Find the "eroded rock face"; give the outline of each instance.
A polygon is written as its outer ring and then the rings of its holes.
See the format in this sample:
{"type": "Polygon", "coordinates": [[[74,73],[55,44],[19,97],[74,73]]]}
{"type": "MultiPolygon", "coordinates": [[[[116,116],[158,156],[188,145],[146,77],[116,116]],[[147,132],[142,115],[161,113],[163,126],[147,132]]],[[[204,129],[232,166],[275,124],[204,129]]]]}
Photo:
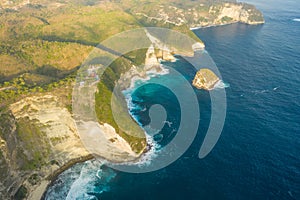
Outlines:
{"type": "Polygon", "coordinates": [[[82,124],[78,126],[81,136],[83,142],[88,150],[94,154],[96,158],[98,157],[103,158],[109,161],[117,163],[133,161],[137,160],[141,155],[134,152],[130,145],[127,141],[117,134],[116,130],[113,127],[106,123],[101,125],[96,122],[90,122],[82,122],[82,124]]]}
{"type": "Polygon", "coordinates": [[[88,154],[84,148],[77,133],[75,122],[70,112],[65,108],[60,105],[57,97],[50,95],[45,96],[37,97],[30,97],[11,105],[11,110],[16,119],[20,121],[21,120],[27,118],[31,122],[39,126],[43,136],[49,141],[49,146],[51,150],[59,154],[66,154],[64,159],[63,156],[56,158],[57,161],[62,162],[66,159],[88,154]]]}
{"type": "Polygon", "coordinates": [[[27,192],[26,197],[30,199],[38,198],[42,191],[38,194],[32,195],[36,190],[47,177],[52,175],[63,166],[75,160],[89,156],[89,152],[84,148],[78,135],[74,121],[69,111],[62,105],[57,97],[50,95],[44,96],[29,97],[11,105],[9,110],[0,112],[1,119],[0,132],[0,199],[5,199],[12,198],[21,187],[26,188],[27,192]]]}
{"type": "Polygon", "coordinates": [[[160,22],[173,24],[179,26],[186,24],[191,28],[203,27],[228,24],[239,22],[250,24],[264,24],[264,18],[261,12],[257,10],[255,6],[245,3],[229,2],[218,2],[214,3],[204,2],[199,4],[195,1],[194,3],[191,3],[184,8],[174,5],[159,5],[153,6],[152,11],[154,12],[146,12],[138,7],[132,10],[132,12],[141,18],[145,18],[149,21],[160,21],[160,22]]]}
{"type": "Polygon", "coordinates": [[[213,15],[217,16],[213,22],[214,24],[218,25],[229,23],[240,22],[248,24],[260,24],[264,23],[263,14],[259,11],[253,6],[248,4],[242,3],[232,4],[234,3],[226,3],[222,5],[224,6],[214,6],[210,7],[209,13],[213,15]]]}
{"type": "Polygon", "coordinates": [[[214,87],[220,80],[211,70],[207,69],[202,69],[198,71],[193,81],[192,85],[198,89],[210,90],[214,89],[214,87]]]}

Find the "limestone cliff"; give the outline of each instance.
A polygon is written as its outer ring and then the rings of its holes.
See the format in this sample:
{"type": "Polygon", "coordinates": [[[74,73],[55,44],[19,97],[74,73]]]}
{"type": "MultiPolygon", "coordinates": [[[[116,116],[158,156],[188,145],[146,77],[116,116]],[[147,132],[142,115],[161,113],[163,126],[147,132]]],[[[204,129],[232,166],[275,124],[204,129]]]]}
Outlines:
{"type": "Polygon", "coordinates": [[[215,88],[214,87],[220,80],[211,70],[207,69],[202,69],[198,71],[194,79],[192,85],[199,89],[211,90],[215,88]]]}
{"type": "MultiPolygon", "coordinates": [[[[253,6],[248,4],[242,3],[223,3],[225,4],[211,6],[209,10],[209,14],[216,17],[213,21],[213,24],[200,23],[199,25],[201,26],[210,25],[220,25],[230,23],[240,22],[252,25],[255,24],[260,24],[264,23],[263,14],[259,11],[253,6]]],[[[194,24],[193,26],[194,26],[198,24],[194,24]]]]}
{"type": "Polygon", "coordinates": [[[184,5],[174,3],[169,5],[170,4],[155,4],[146,11],[142,9],[142,5],[132,8],[131,11],[143,22],[148,21],[152,21],[156,23],[161,22],[165,24],[171,24],[177,26],[183,26],[186,24],[191,28],[203,27],[228,24],[240,22],[253,25],[254,24],[260,24],[264,23],[264,19],[262,14],[255,6],[248,4],[244,3],[230,2],[213,2],[205,1],[201,3],[196,1],[188,2],[184,5]]]}
{"type": "Polygon", "coordinates": [[[57,97],[49,95],[43,96],[29,97],[11,105],[9,109],[1,112],[0,141],[0,199],[6,199],[10,198],[19,199],[26,197],[30,199],[36,199],[40,197],[48,182],[46,178],[55,174],[61,167],[81,159],[89,158],[89,152],[83,146],[77,134],[75,123],[69,111],[61,105],[57,97]]]}

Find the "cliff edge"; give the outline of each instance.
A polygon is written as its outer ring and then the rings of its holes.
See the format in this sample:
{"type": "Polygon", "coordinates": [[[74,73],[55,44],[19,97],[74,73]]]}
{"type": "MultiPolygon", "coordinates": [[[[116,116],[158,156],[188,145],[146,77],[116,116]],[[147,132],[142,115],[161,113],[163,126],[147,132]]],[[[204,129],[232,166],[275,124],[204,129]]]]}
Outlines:
{"type": "Polygon", "coordinates": [[[177,26],[183,26],[187,25],[191,29],[195,28],[229,24],[235,23],[239,22],[251,25],[261,24],[265,23],[263,15],[255,6],[246,3],[232,2],[214,2],[206,1],[202,2],[196,1],[189,1],[183,5],[179,3],[174,2],[170,4],[164,4],[163,2],[159,4],[153,4],[147,5],[148,9],[146,10],[143,9],[143,4],[139,4],[139,5],[132,8],[131,11],[142,23],[147,24],[151,21],[154,24],[161,24],[177,26]]]}

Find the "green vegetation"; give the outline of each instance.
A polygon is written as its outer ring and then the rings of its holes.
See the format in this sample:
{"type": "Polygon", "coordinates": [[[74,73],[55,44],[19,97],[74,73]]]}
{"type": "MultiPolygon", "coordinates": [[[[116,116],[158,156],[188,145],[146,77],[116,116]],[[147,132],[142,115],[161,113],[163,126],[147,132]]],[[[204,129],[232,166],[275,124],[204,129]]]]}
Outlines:
{"type": "MultiPolygon", "coordinates": [[[[109,1],[93,0],[54,1],[40,0],[33,1],[26,5],[24,0],[13,0],[10,4],[0,3],[0,31],[0,108],[5,108],[10,104],[27,96],[48,93],[54,93],[61,96],[66,107],[71,111],[71,94],[76,72],[86,58],[98,43],[120,32],[141,27],[162,27],[172,29],[187,35],[193,39],[200,42],[199,38],[190,30],[187,24],[213,21],[224,4],[224,1],[185,1],[184,3],[180,0],[116,0],[109,1]],[[186,19],[181,19],[179,13],[183,13],[186,19]],[[162,17],[168,15],[167,21],[162,17]],[[194,16],[196,12],[198,17],[194,16]]],[[[137,139],[136,145],[133,141],[141,135],[142,130],[136,125],[128,114],[125,99],[119,90],[116,94],[118,97],[115,106],[126,114],[119,119],[125,122],[123,127],[118,127],[112,116],[111,103],[112,91],[121,74],[127,71],[133,64],[138,65],[143,64],[146,50],[136,50],[116,60],[106,70],[100,82],[96,96],[96,111],[100,122],[112,124],[119,134],[132,144],[137,152],[143,148],[145,139],[137,139]]],[[[252,9],[250,20],[261,20],[262,14],[253,7],[247,4],[241,4],[246,9],[252,9]]],[[[30,129],[22,121],[18,126],[25,126],[26,134],[38,134],[38,127],[30,129]]],[[[108,56],[108,50],[99,46],[100,56],[108,56]]],[[[179,43],[175,45],[178,49],[191,44],[183,44],[179,43]]],[[[231,22],[231,17],[223,17],[222,22],[231,22]]],[[[97,56],[88,62],[97,64],[97,56]]],[[[41,155],[35,155],[33,160],[38,160],[41,155]]]]}
{"type": "Polygon", "coordinates": [[[145,149],[146,145],[146,141],[145,137],[144,132],[138,125],[131,117],[128,112],[127,105],[123,95],[116,85],[116,81],[119,79],[121,74],[127,71],[131,68],[133,64],[137,65],[143,63],[145,59],[146,49],[134,51],[126,55],[126,57],[130,57],[134,62],[134,63],[122,57],[121,57],[116,60],[108,67],[104,73],[98,86],[98,91],[95,96],[96,100],[95,108],[98,119],[100,123],[107,123],[114,127],[117,133],[128,142],[136,153],[141,153],[145,149]],[[113,116],[113,110],[118,111],[118,116],[113,116]],[[117,117],[118,123],[115,120],[117,117]]]}
{"type": "Polygon", "coordinates": [[[232,21],[234,19],[232,18],[227,16],[223,16],[225,17],[222,17],[221,21],[224,23],[225,21],[225,23],[228,22],[232,21]]]}
{"type": "Polygon", "coordinates": [[[117,5],[113,5],[107,4],[107,7],[97,6],[85,6],[80,2],[76,2],[58,5],[45,2],[44,6],[38,7],[26,6],[14,12],[2,10],[0,21],[0,57],[1,61],[0,66],[0,82],[8,81],[24,73],[35,73],[40,67],[49,66],[64,71],[68,71],[80,66],[92,49],[101,41],[113,35],[123,31],[139,27],[138,22],[129,14],[119,9],[117,5]]]}
{"type": "Polygon", "coordinates": [[[49,77],[36,74],[24,74],[17,78],[12,79],[10,82],[5,82],[2,84],[0,84],[0,107],[4,107],[26,96],[36,95],[38,94],[51,92],[57,95],[63,93],[69,101],[65,104],[70,107],[71,105],[71,93],[72,85],[75,79],[75,74],[73,73],[62,79],[54,78],[49,77]],[[61,92],[59,91],[64,90],[61,92]]]}
{"type": "Polygon", "coordinates": [[[40,165],[47,164],[43,161],[47,160],[50,152],[50,147],[51,149],[49,142],[43,139],[45,135],[44,134],[41,130],[41,127],[37,126],[34,122],[31,122],[29,118],[20,118],[17,122],[17,137],[19,142],[22,142],[22,149],[19,149],[20,156],[19,157],[20,167],[24,170],[33,170],[42,166],[40,165]],[[26,153],[22,150],[25,149],[28,151],[26,153]]]}
{"type": "Polygon", "coordinates": [[[257,14],[253,14],[249,16],[249,20],[253,22],[260,21],[264,21],[264,19],[262,15],[257,14]]]}
{"type": "Polygon", "coordinates": [[[22,185],[18,190],[14,197],[15,200],[22,200],[26,198],[28,191],[26,187],[22,185]]]}
{"type": "Polygon", "coordinates": [[[37,184],[40,179],[39,175],[37,174],[32,174],[29,178],[28,180],[30,184],[35,185],[37,184]]]}

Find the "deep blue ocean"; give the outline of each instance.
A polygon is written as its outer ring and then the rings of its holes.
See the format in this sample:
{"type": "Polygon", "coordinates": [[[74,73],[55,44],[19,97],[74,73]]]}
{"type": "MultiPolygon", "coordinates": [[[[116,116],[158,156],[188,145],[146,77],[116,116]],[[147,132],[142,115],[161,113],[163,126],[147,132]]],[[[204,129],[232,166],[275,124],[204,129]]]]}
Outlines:
{"type": "MultiPolygon", "coordinates": [[[[227,102],[227,108],[225,124],[220,139],[210,154],[203,159],[199,159],[198,154],[210,122],[211,112],[211,100],[208,92],[194,89],[199,102],[201,115],[197,136],[188,150],[175,162],[169,166],[158,171],[141,174],[134,174],[117,171],[95,161],[88,161],[82,164],[77,164],[60,175],[47,192],[46,199],[101,199],[105,200],[124,199],[219,199],[300,199],[300,19],[300,2],[294,1],[281,1],[277,0],[265,1],[252,0],[247,2],[255,4],[264,14],[266,22],[264,25],[252,26],[241,24],[237,24],[201,29],[194,31],[206,44],[206,49],[215,62],[222,76],[223,81],[231,85],[226,88],[227,102]]],[[[154,136],[154,140],[163,147],[174,138],[180,122],[180,111],[177,99],[166,89],[157,85],[145,82],[140,84],[138,89],[131,93],[133,105],[131,112],[141,125],[146,125],[150,123],[148,109],[155,104],[161,104],[165,106],[167,113],[167,119],[170,123],[154,136]]],[[[167,68],[173,68],[182,73],[186,80],[192,81],[195,71],[187,61],[179,57],[176,63],[164,63],[167,68]]],[[[174,74],[170,73],[156,78],[160,81],[180,85],[174,74]]]]}

